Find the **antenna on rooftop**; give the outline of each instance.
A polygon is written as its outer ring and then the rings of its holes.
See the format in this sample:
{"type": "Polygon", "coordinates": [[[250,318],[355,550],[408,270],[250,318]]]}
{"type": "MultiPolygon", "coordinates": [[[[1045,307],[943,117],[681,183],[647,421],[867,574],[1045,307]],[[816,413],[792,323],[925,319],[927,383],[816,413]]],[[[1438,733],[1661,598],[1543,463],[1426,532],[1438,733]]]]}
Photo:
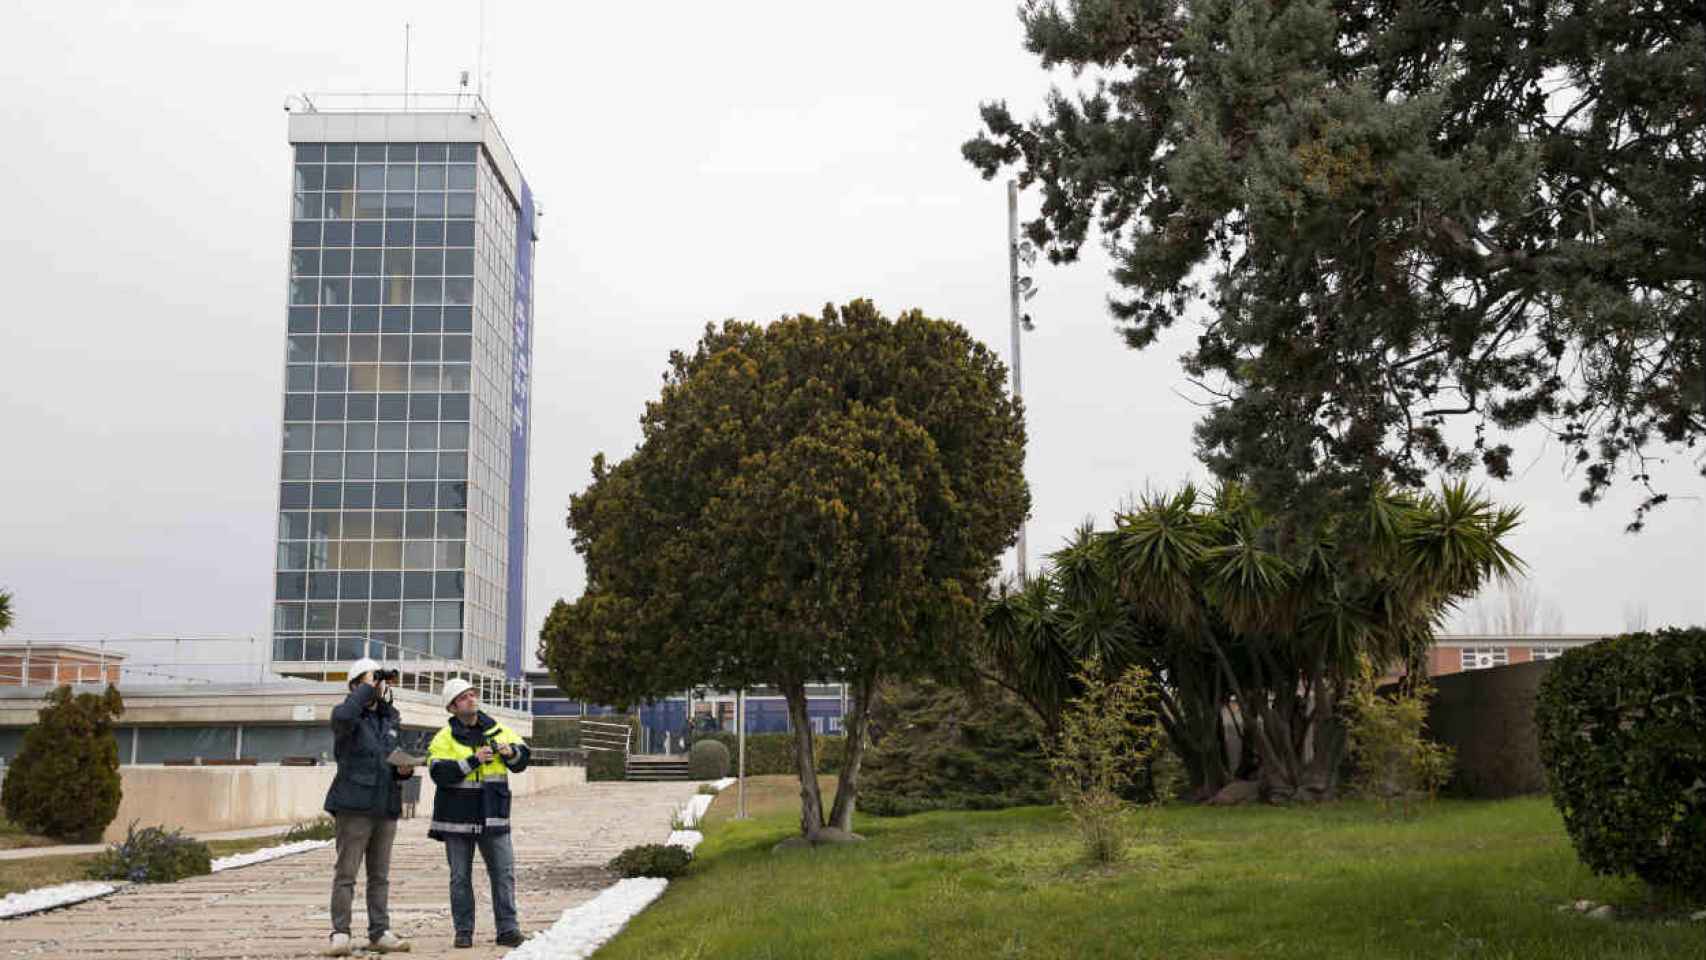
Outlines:
{"type": "Polygon", "coordinates": [[[476,94],[483,100],[485,83],[484,54],[486,18],[486,5],[485,0],[480,0],[478,7],[478,30],[476,74],[477,81],[476,94]]]}
{"type": "Polygon", "coordinates": [[[412,25],[405,21],[404,77],[403,82],[403,108],[407,111],[410,85],[410,61],[411,33],[412,25]]]}

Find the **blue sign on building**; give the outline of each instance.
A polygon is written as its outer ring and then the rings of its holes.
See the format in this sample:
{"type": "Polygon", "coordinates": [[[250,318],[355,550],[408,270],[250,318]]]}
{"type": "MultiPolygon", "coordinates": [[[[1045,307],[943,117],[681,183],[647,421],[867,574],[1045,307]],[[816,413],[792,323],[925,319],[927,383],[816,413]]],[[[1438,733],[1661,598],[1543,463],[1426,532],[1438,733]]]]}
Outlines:
{"type": "Polygon", "coordinates": [[[506,672],[511,679],[520,679],[526,663],[523,641],[525,633],[525,579],[527,506],[526,495],[530,418],[530,390],[532,334],[534,207],[529,186],[523,178],[521,183],[520,208],[517,223],[514,294],[515,298],[512,311],[513,353],[512,369],[508,544],[508,574],[506,608],[506,672]]]}

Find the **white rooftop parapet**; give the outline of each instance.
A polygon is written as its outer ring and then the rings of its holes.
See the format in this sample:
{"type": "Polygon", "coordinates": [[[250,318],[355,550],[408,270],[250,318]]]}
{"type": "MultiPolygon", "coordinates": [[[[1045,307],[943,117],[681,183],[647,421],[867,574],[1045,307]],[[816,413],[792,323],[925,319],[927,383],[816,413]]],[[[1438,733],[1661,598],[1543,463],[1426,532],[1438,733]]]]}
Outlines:
{"type": "Polygon", "coordinates": [[[296,94],[286,98],[284,109],[289,113],[288,140],[293,143],[481,143],[491,158],[511,199],[520,205],[522,174],[486,103],[475,93],[321,93],[296,94]]]}

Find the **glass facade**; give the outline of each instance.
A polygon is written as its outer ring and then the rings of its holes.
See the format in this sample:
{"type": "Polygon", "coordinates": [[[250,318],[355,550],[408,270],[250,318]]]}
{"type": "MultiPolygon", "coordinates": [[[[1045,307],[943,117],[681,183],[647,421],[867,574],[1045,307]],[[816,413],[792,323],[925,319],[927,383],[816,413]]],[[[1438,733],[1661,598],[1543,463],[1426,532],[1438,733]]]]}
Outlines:
{"type": "Polygon", "coordinates": [[[274,661],[346,661],[359,657],[448,661],[503,669],[507,571],[515,246],[518,205],[479,143],[362,143],[295,143],[273,634],[274,661]]]}

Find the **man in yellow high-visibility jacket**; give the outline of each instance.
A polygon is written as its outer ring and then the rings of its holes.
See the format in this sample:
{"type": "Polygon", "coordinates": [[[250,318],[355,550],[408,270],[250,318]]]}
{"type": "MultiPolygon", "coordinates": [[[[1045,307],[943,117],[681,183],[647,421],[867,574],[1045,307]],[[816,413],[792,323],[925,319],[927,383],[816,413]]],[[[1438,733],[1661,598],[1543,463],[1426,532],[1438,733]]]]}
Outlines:
{"type": "Polygon", "coordinates": [[[478,692],[466,681],[455,677],[444,688],[445,705],[453,715],[430,743],[428,771],[436,787],[429,837],[445,842],[450,871],[450,897],[455,934],[454,947],[471,948],[475,923],[475,902],[472,883],[473,854],[477,847],[489,877],[498,945],[517,946],[526,940],[519,927],[515,903],[513,849],[510,838],[510,791],[507,777],[526,768],[530,751],[523,739],[479,710],[478,692]]]}

